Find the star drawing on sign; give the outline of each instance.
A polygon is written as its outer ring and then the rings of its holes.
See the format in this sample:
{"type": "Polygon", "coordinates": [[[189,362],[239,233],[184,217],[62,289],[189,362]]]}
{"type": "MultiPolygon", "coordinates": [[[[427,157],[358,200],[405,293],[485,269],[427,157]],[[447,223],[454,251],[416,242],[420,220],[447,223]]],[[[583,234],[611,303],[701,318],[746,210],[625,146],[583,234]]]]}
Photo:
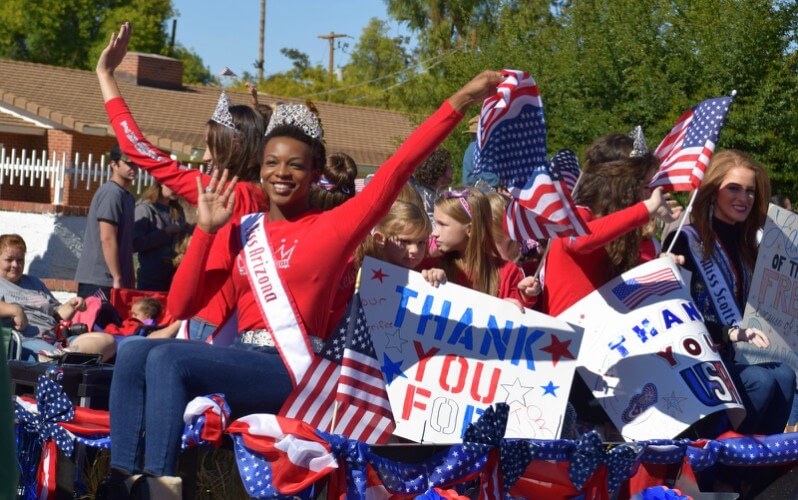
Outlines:
{"type": "Polygon", "coordinates": [[[389,277],[388,275],[383,273],[381,268],[377,269],[372,269],[372,280],[377,279],[382,283],[383,283],[383,278],[389,277]]]}
{"type": "Polygon", "coordinates": [[[397,377],[408,378],[402,371],[401,366],[404,360],[394,361],[386,354],[388,353],[383,353],[384,363],[381,367],[381,369],[387,380],[387,384],[392,383],[395,378],[397,377]]]}
{"type": "Polygon", "coordinates": [[[387,343],[384,349],[395,349],[401,353],[403,349],[403,345],[409,342],[401,337],[400,331],[397,327],[393,333],[386,333],[387,343]]]}
{"type": "Polygon", "coordinates": [[[510,405],[515,401],[519,402],[522,406],[526,406],[525,398],[526,394],[532,390],[535,386],[523,386],[517,377],[512,384],[501,384],[501,386],[507,393],[507,398],[503,401],[510,405]]]}
{"type": "Polygon", "coordinates": [[[553,381],[548,381],[550,382],[546,385],[541,387],[543,390],[543,396],[549,394],[555,397],[557,397],[556,390],[560,388],[560,386],[553,385],[553,381]]]}
{"type": "Polygon", "coordinates": [[[570,339],[564,342],[560,341],[556,335],[550,333],[551,343],[547,346],[540,349],[548,353],[552,356],[552,365],[556,366],[562,356],[569,359],[575,359],[574,355],[568,350],[571,343],[570,339]]]}
{"type": "Polygon", "coordinates": [[[675,391],[672,391],[669,396],[664,396],[663,399],[666,403],[666,409],[668,410],[672,409],[678,411],[679,413],[683,413],[680,403],[686,400],[686,397],[681,397],[676,395],[675,391]]]}

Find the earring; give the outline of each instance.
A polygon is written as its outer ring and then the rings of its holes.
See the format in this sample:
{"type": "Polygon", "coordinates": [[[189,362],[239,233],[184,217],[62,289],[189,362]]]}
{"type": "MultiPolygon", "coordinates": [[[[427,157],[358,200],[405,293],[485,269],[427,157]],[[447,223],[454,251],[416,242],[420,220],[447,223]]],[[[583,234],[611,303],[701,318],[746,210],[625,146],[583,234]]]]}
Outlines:
{"type": "Polygon", "coordinates": [[[714,209],[715,211],[714,204],[714,200],[710,202],[709,207],[709,211],[708,209],[709,215],[708,213],[709,217],[710,224],[711,226],[712,222],[714,215],[714,209]]]}

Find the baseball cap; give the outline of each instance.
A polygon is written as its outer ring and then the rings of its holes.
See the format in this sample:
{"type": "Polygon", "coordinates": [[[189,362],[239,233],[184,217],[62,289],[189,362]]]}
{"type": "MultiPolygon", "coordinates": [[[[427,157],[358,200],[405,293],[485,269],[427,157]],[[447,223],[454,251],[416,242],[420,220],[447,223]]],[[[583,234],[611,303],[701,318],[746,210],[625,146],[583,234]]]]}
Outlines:
{"type": "Polygon", "coordinates": [[[121,160],[127,163],[133,163],[128,156],[122,153],[121,149],[117,143],[111,148],[109,156],[111,161],[117,162],[121,160]]]}

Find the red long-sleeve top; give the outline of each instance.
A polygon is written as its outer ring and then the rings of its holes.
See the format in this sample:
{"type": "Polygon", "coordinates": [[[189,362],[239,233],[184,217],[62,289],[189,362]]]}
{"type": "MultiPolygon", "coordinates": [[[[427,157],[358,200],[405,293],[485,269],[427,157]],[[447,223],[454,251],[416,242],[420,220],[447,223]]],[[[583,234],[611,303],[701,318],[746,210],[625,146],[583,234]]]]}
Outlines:
{"type": "MultiPolygon", "coordinates": [[[[499,282],[496,297],[501,299],[510,298],[517,300],[522,303],[525,307],[530,307],[534,302],[534,298],[530,299],[523,295],[518,288],[518,284],[524,277],[523,270],[517,265],[508,261],[501,261],[499,269],[499,282]]],[[[473,282],[466,273],[458,269],[451,281],[456,284],[469,288],[473,288],[473,282]]],[[[419,269],[443,268],[441,258],[426,258],[419,266],[419,269]]]]}
{"type": "MultiPolygon", "coordinates": [[[[204,187],[210,182],[210,176],[203,174],[198,170],[185,168],[148,142],[137,125],[124,99],[120,97],[109,100],[106,104],[106,110],[121,150],[137,165],[149,173],[162,184],[170,188],[194,206],[197,206],[198,197],[196,179],[200,176],[204,187]]],[[[208,299],[203,308],[197,310],[195,314],[212,324],[221,325],[227,320],[236,307],[235,291],[231,281],[219,287],[215,297],[208,299]]],[[[234,220],[238,220],[242,215],[265,211],[268,206],[265,192],[258,186],[249,182],[241,182],[235,185],[235,203],[233,211],[234,220]]]]}
{"type": "MultiPolygon", "coordinates": [[[[463,116],[446,102],[414,131],[390,159],[380,167],[374,177],[359,194],[338,207],[325,212],[312,210],[294,219],[266,222],[266,230],[273,249],[280,249],[282,259],[290,252],[287,268],[279,269],[283,283],[293,296],[299,316],[309,334],[326,338],[333,326],[330,315],[333,300],[346,268],[345,264],[361,241],[387,212],[414,170],[446,137],[463,116]]],[[[228,234],[208,234],[198,228],[174,280],[168,299],[168,309],[176,318],[189,318],[197,312],[231,273],[237,296],[239,330],[261,329],[266,326],[243,270],[239,224],[237,219],[228,234]],[[196,269],[207,269],[206,273],[198,273],[196,269]],[[224,240],[215,245],[214,240],[224,240]]]]}
{"type": "Polygon", "coordinates": [[[609,258],[604,246],[621,236],[648,223],[650,217],[644,203],[640,202],[630,207],[596,219],[590,210],[584,207],[576,207],[591,232],[589,235],[576,238],[558,238],[550,241],[551,246],[545,261],[545,283],[537,306],[541,311],[555,317],[608,281],[606,274],[609,258]]]}

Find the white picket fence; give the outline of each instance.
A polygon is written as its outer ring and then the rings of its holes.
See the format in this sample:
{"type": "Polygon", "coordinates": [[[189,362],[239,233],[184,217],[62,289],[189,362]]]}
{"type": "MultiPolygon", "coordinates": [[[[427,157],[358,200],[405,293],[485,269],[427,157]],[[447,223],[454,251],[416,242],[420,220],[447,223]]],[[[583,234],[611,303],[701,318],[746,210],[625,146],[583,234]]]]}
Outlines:
{"type": "MultiPolygon", "coordinates": [[[[74,158],[68,158],[66,153],[47,152],[46,150],[21,150],[1,148],[0,153],[0,196],[3,186],[48,186],[54,190],[53,204],[59,205],[63,204],[66,179],[70,178],[70,190],[90,189],[91,183],[102,183],[107,181],[112,174],[105,155],[99,156],[99,161],[90,154],[83,156],[79,153],[74,154],[74,158]]],[[[134,191],[139,194],[153,182],[153,177],[142,169],[133,184],[134,191]]]]}

